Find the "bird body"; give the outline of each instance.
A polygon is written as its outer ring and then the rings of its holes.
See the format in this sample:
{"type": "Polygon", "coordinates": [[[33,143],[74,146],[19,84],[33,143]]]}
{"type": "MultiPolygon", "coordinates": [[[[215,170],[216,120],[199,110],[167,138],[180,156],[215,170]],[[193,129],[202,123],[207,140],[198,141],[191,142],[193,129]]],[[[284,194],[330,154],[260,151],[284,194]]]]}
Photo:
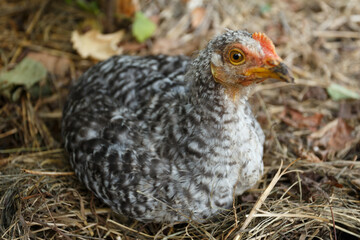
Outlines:
{"type": "MultiPolygon", "coordinates": [[[[146,57],[126,56],[116,56],[98,64],[83,74],[71,92],[64,109],[62,130],[66,148],[76,174],[86,186],[115,211],[141,221],[165,222],[186,221],[193,220],[202,222],[231,206],[234,198],[253,186],[261,177],[263,170],[262,156],[263,152],[264,135],[250,108],[247,100],[251,86],[248,81],[254,82],[263,81],[267,76],[259,67],[262,63],[259,58],[268,56],[267,51],[256,38],[244,31],[229,31],[213,39],[194,61],[184,56],[150,56],[146,57]],[[245,57],[248,62],[237,65],[240,58],[245,57]]],[[[289,80],[291,77],[275,52],[267,74],[282,80],[289,80]]]]}

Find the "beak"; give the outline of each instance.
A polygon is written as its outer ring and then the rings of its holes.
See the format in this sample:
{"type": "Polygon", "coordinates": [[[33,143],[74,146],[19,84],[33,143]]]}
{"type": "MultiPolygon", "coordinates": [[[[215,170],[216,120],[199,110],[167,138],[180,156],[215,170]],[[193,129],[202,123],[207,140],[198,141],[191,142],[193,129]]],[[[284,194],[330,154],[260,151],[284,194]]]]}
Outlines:
{"type": "Polygon", "coordinates": [[[269,64],[259,67],[255,67],[251,68],[246,71],[245,75],[250,77],[254,82],[259,83],[267,79],[276,79],[281,81],[290,83],[294,82],[294,78],[292,74],[290,69],[282,62],[278,61],[270,61],[269,64]]]}

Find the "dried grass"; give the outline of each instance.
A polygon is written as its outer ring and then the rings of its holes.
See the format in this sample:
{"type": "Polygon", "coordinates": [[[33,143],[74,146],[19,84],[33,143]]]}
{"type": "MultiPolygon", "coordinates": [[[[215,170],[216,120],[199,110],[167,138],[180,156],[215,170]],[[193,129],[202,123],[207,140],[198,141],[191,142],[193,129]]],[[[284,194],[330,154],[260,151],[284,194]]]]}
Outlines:
{"type": "Polygon", "coordinates": [[[69,40],[72,30],[83,20],[92,16],[62,3],[47,1],[18,1],[12,4],[0,3],[0,57],[0,67],[5,68],[11,67],[30,51],[37,51],[70,58],[72,63],[68,74],[64,77],[51,76],[51,95],[32,99],[29,94],[25,95],[16,104],[0,97],[0,238],[5,239],[220,239],[360,239],[360,163],[357,159],[360,149],[360,110],[356,111],[359,101],[333,101],[321,91],[332,83],[338,83],[360,93],[360,15],[360,1],[317,0],[313,1],[253,1],[249,2],[208,0],[204,22],[196,30],[190,27],[190,12],[179,2],[156,1],[144,4],[143,10],[149,14],[162,16],[166,21],[161,21],[151,46],[127,50],[131,54],[145,54],[158,52],[157,41],[167,46],[162,51],[190,54],[205,44],[207,39],[226,28],[266,32],[275,42],[278,52],[293,70],[296,76],[296,85],[291,86],[281,83],[269,83],[257,86],[253,100],[255,110],[267,136],[264,158],[266,173],[257,186],[236,200],[233,208],[226,214],[203,224],[192,222],[172,225],[162,224],[145,224],[129,220],[115,214],[86,190],[73,174],[60,143],[60,114],[70,81],[75,79],[95,62],[81,59],[73,51],[69,40]],[[280,115],[286,107],[294,108],[306,115],[321,113],[323,117],[321,127],[341,116],[353,128],[352,135],[354,140],[338,151],[329,152],[324,159],[307,138],[313,132],[308,129],[288,126],[281,120],[280,115]],[[14,28],[14,18],[25,22],[24,29],[14,28]],[[342,112],[349,104],[353,109],[347,115],[342,112]]]}

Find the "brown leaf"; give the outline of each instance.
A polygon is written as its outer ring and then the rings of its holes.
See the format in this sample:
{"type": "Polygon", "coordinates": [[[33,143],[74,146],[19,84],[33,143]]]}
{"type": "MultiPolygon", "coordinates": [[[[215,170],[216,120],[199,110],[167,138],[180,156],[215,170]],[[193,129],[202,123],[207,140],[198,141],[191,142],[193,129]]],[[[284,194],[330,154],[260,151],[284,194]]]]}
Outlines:
{"type": "Polygon", "coordinates": [[[300,148],[298,153],[300,157],[305,159],[310,162],[314,163],[318,163],[323,161],[317,156],[316,155],[316,154],[310,151],[305,150],[304,148],[300,148]]]}
{"type": "Polygon", "coordinates": [[[336,152],[345,148],[349,142],[350,142],[354,139],[351,133],[354,129],[348,125],[343,119],[339,118],[329,123],[317,131],[309,135],[308,139],[309,143],[316,147],[323,156],[331,152],[336,152]]]}
{"type": "Polygon", "coordinates": [[[290,126],[297,128],[307,128],[313,131],[315,131],[320,124],[322,119],[323,115],[319,113],[309,116],[305,116],[300,112],[297,110],[290,108],[286,107],[280,116],[280,117],[284,122],[290,126]]]}
{"type": "Polygon", "coordinates": [[[322,198],[323,192],[322,193],[321,182],[323,181],[324,177],[320,175],[313,171],[306,171],[308,172],[303,172],[298,174],[293,172],[286,175],[290,180],[290,182],[293,182],[298,181],[298,177],[300,177],[301,181],[300,182],[301,186],[300,190],[299,188],[294,188],[294,191],[298,192],[296,193],[298,194],[302,194],[302,198],[307,201],[314,201],[319,198],[322,198]],[[300,191],[301,188],[301,193],[300,191]]]}
{"type": "Polygon", "coordinates": [[[345,101],[340,104],[339,115],[340,119],[341,118],[347,119],[360,118],[360,100],[355,100],[353,101],[345,101]]]}
{"type": "Polygon", "coordinates": [[[135,12],[139,10],[140,9],[139,2],[136,0],[117,0],[116,3],[116,13],[124,15],[128,17],[133,17],[135,12]]]}
{"type": "Polygon", "coordinates": [[[177,55],[181,54],[185,55],[189,55],[194,52],[197,48],[199,44],[198,45],[199,38],[197,38],[190,40],[186,42],[182,42],[177,39],[174,39],[170,37],[166,38],[160,38],[156,40],[155,41],[153,47],[152,45],[151,53],[154,54],[158,54],[177,55]]]}
{"type": "Polygon", "coordinates": [[[256,201],[258,197],[259,196],[255,196],[257,195],[253,193],[248,193],[250,194],[246,194],[240,195],[242,196],[240,198],[242,202],[246,202],[247,203],[252,202],[256,202],[256,201]]]}
{"type": "Polygon", "coordinates": [[[301,180],[300,183],[302,188],[294,188],[293,190],[297,191],[298,194],[302,194],[303,199],[314,202],[318,199],[326,199],[330,200],[329,192],[332,192],[333,188],[343,188],[343,184],[339,183],[335,176],[327,175],[322,175],[317,172],[313,171],[307,171],[300,173],[290,173],[286,175],[290,180],[292,182],[298,181],[299,176],[301,180]]]}
{"type": "Polygon", "coordinates": [[[325,89],[321,87],[310,87],[307,92],[306,92],[304,96],[304,100],[311,99],[324,100],[328,99],[328,97],[327,93],[325,89]]]}
{"type": "Polygon", "coordinates": [[[65,75],[68,71],[70,67],[70,62],[69,58],[63,56],[59,57],[60,56],[54,56],[47,53],[35,52],[31,52],[27,54],[27,57],[42,63],[47,70],[51,73],[52,73],[61,77],[64,77],[65,75]]]}
{"type": "Polygon", "coordinates": [[[178,44],[179,46],[178,42],[172,39],[168,38],[159,38],[155,40],[151,50],[152,52],[152,54],[170,54],[171,50],[177,48],[178,44]]]}
{"type": "Polygon", "coordinates": [[[343,188],[343,184],[340,184],[336,178],[333,176],[329,175],[327,176],[328,180],[329,181],[325,182],[325,183],[338,188],[343,188]]]}
{"type": "Polygon", "coordinates": [[[73,46],[77,51],[83,58],[91,57],[98,60],[104,60],[114,55],[121,54],[122,52],[122,48],[118,47],[118,43],[122,40],[124,35],[124,31],[122,30],[109,34],[102,34],[97,30],[94,29],[89,31],[82,35],[77,31],[73,31],[71,39],[73,46]]]}
{"type": "Polygon", "coordinates": [[[124,51],[126,53],[131,53],[136,52],[142,49],[146,48],[146,44],[145,43],[131,42],[126,42],[120,45],[120,46],[124,51]]]}
{"type": "Polygon", "coordinates": [[[201,25],[204,20],[205,15],[206,13],[206,9],[203,7],[197,7],[193,9],[191,13],[191,25],[194,29],[201,25]]]}
{"type": "Polygon", "coordinates": [[[329,143],[329,147],[336,151],[340,150],[344,148],[347,142],[351,141],[353,138],[351,135],[352,130],[353,132],[353,128],[348,125],[344,120],[340,118],[336,127],[332,133],[328,143],[329,143]]]}

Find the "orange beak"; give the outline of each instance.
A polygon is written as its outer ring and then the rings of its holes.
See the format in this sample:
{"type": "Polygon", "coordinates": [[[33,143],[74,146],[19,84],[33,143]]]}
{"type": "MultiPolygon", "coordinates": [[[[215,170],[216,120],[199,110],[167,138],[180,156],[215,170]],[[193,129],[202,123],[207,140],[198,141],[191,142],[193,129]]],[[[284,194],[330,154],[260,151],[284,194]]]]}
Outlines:
{"type": "Polygon", "coordinates": [[[252,80],[244,82],[247,86],[248,85],[252,82],[260,83],[261,82],[267,79],[275,79],[286,82],[291,83],[294,81],[294,78],[291,72],[291,71],[283,62],[279,61],[269,61],[269,64],[266,64],[260,67],[256,67],[250,68],[245,72],[245,76],[247,76],[252,80]]]}

